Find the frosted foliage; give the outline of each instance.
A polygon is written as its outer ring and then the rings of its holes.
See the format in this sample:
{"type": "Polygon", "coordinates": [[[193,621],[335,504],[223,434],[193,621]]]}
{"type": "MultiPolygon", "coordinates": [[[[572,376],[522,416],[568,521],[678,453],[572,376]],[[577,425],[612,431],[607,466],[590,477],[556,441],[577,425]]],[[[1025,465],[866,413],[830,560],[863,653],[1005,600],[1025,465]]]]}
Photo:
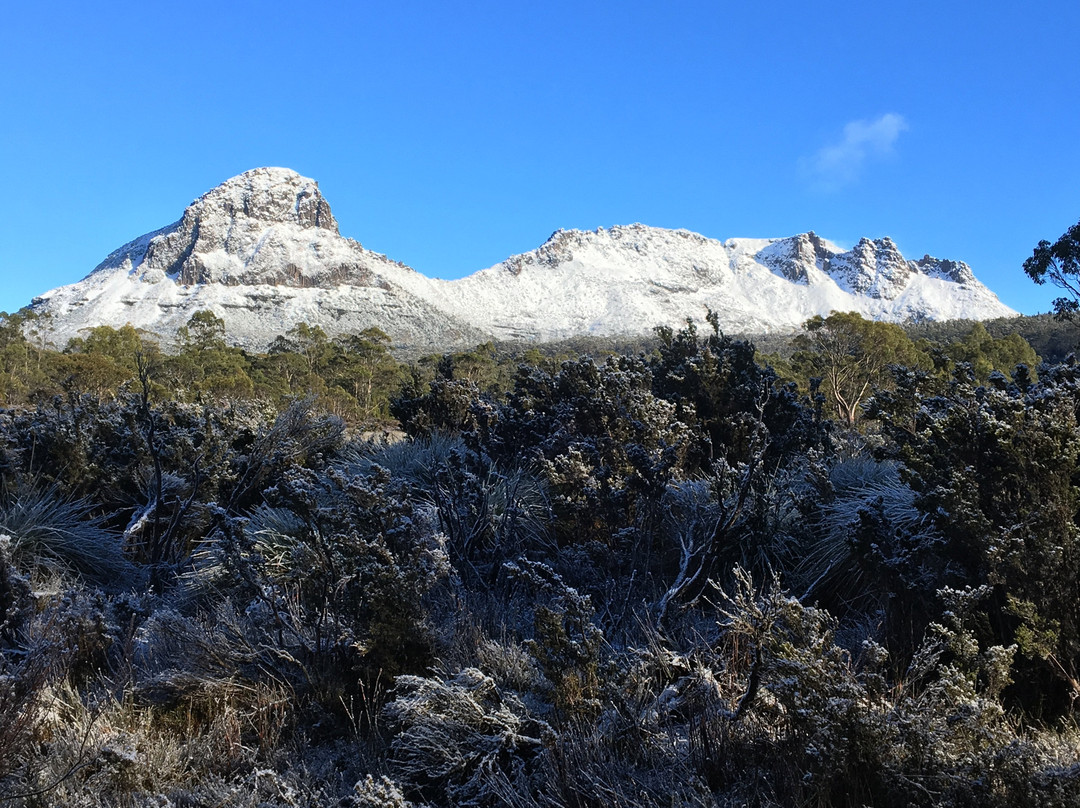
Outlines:
{"type": "Polygon", "coordinates": [[[354,790],[353,805],[357,808],[411,808],[414,804],[406,799],[397,785],[386,776],[382,776],[377,779],[370,774],[357,783],[354,790]]]}
{"type": "Polygon", "coordinates": [[[831,476],[838,495],[833,501],[822,506],[823,519],[826,532],[831,539],[838,540],[852,529],[859,517],[859,512],[871,503],[877,506],[889,524],[910,533],[916,533],[923,529],[928,521],[925,514],[916,507],[914,492],[900,479],[898,468],[893,464],[863,460],[838,464],[831,476]]]}
{"type": "Polygon", "coordinates": [[[839,462],[831,468],[829,478],[835,496],[821,505],[818,529],[799,567],[800,575],[810,584],[803,597],[815,595],[827,590],[852,598],[861,591],[866,581],[855,545],[855,540],[863,520],[870,517],[880,520],[893,536],[902,537],[905,542],[929,546],[938,541],[927,516],[915,505],[915,493],[900,479],[899,466],[892,462],[880,462],[868,457],[854,457],[839,462]]]}
{"type": "Polygon", "coordinates": [[[523,705],[513,695],[501,693],[492,679],[477,669],[468,667],[446,680],[413,676],[398,677],[396,698],[385,707],[386,718],[397,731],[392,745],[391,760],[393,771],[402,781],[418,786],[434,787],[444,792],[449,803],[456,805],[486,805],[506,781],[526,776],[531,762],[542,750],[544,737],[552,732],[545,723],[529,717],[523,705]]]}
{"type": "Polygon", "coordinates": [[[135,574],[134,570],[124,554],[118,536],[103,527],[101,518],[94,515],[90,502],[64,497],[56,486],[42,490],[25,487],[8,494],[0,503],[0,532],[7,535],[13,552],[17,555],[32,555],[37,566],[49,567],[102,580],[114,580],[135,574]]]}

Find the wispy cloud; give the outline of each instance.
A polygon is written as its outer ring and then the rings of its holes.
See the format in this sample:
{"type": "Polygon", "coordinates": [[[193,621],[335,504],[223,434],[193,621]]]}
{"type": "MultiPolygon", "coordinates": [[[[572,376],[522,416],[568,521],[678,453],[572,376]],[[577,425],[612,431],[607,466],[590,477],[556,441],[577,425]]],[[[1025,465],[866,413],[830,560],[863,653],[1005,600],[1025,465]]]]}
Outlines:
{"type": "Polygon", "coordinates": [[[888,112],[875,119],[851,121],[845,125],[841,139],[822,148],[814,155],[801,161],[802,171],[809,181],[821,190],[832,191],[854,184],[860,178],[866,162],[893,154],[895,144],[901,133],[909,127],[902,115],[888,112]]]}

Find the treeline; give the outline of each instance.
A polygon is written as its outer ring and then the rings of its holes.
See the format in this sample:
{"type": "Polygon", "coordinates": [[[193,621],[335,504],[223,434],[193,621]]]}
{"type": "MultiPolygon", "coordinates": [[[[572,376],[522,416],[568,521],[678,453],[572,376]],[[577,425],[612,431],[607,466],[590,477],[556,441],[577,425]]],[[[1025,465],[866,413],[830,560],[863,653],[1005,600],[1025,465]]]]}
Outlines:
{"type": "Polygon", "coordinates": [[[352,427],[390,424],[389,403],[404,385],[425,384],[440,374],[450,374],[476,382],[485,392],[506,392],[518,363],[544,364],[579,356],[638,351],[648,340],[572,339],[541,346],[521,343],[483,344],[469,350],[404,360],[397,358],[388,335],[374,327],[360,333],[331,338],[319,327],[301,323],[276,338],[265,352],[251,352],[226,343],[226,322],[209,311],[198,311],[180,331],[170,350],[163,350],[156,337],[127,325],[117,328],[105,325],[91,328],[59,350],[47,343],[43,326],[30,311],[0,315],[0,406],[35,406],[59,396],[89,395],[98,399],[110,399],[138,389],[147,382],[151,400],[222,404],[229,401],[258,401],[279,409],[298,397],[313,397],[322,409],[342,417],[352,427]]]}
{"type": "Polygon", "coordinates": [[[278,405],[298,395],[318,396],[321,406],[354,422],[386,418],[388,399],[401,383],[401,368],[390,352],[390,339],[377,328],[332,340],[320,329],[302,323],[276,339],[266,353],[251,353],[226,344],[224,321],[208,311],[200,311],[179,331],[174,352],[163,352],[155,339],[127,325],[117,328],[101,325],[70,341],[61,352],[42,346],[33,315],[24,313],[0,317],[0,401],[9,405],[41,403],[57,395],[90,395],[100,399],[111,398],[147,383],[151,399],[209,403],[233,400],[260,400],[278,405]]]}
{"type": "MultiPolygon", "coordinates": [[[[665,329],[645,338],[576,338],[548,344],[486,343],[467,351],[404,360],[396,356],[390,338],[377,328],[331,339],[321,328],[301,323],[275,339],[266,352],[251,352],[227,345],[225,321],[208,311],[197,312],[180,331],[171,351],[163,351],[154,337],[130,327],[97,326],[59,350],[46,345],[43,329],[30,311],[0,316],[0,406],[34,406],[60,395],[113,397],[147,383],[151,399],[190,402],[260,401],[278,409],[299,396],[314,397],[322,409],[340,416],[351,426],[391,426],[390,401],[404,390],[416,390],[438,377],[467,379],[488,395],[506,395],[519,364],[553,367],[568,359],[656,353],[665,329]]],[[[1009,374],[1018,362],[1033,368],[1042,360],[1061,361],[1080,346],[1080,328],[1046,315],[995,320],[897,325],[867,321],[852,313],[809,320],[799,334],[744,338],[757,344],[757,360],[772,365],[782,379],[795,382],[804,393],[823,388],[828,414],[854,423],[869,392],[888,382],[890,364],[908,365],[948,376],[957,362],[968,362],[981,382],[993,371],[1009,374]]]]}
{"type": "Polygon", "coordinates": [[[1080,806],[1080,733],[1073,708],[1080,694],[1080,364],[1040,361],[1024,339],[975,326],[943,343],[844,313],[815,319],[769,364],[750,343],[709,330],[660,328],[643,351],[564,357],[492,346],[400,364],[376,332],[340,342],[299,326],[259,356],[224,347],[215,317],[198,314],[167,356],[127,329],[95,331],[58,353],[37,347],[25,322],[5,337],[3,371],[27,382],[0,412],[0,799],[13,806],[517,806],[1061,806],[1080,806]],[[95,389],[80,368],[122,368],[95,389]],[[396,424],[395,441],[370,438],[374,422],[396,424]]]}

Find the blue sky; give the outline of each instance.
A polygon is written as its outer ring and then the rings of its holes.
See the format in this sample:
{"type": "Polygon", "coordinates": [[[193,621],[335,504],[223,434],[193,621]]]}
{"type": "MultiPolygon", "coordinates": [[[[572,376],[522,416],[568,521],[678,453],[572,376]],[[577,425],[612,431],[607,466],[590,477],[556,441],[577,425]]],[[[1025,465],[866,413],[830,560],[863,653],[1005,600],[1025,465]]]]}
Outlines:
{"type": "Polygon", "coordinates": [[[1040,238],[1055,239],[1080,218],[1080,59],[1075,48],[1080,2],[950,2],[596,2],[288,2],[41,2],[7,4],[0,38],[0,310],[14,311],[48,289],[79,280],[120,244],[178,219],[187,203],[229,177],[259,165],[287,166],[318,180],[344,234],[432,276],[459,277],[540,245],[553,230],[631,223],[687,228],[711,237],[778,237],[811,230],[842,244],[889,234],[908,257],[934,256],[964,260],[1008,304],[1028,314],[1048,310],[1056,290],[1033,286],[1019,268],[1040,238]]]}

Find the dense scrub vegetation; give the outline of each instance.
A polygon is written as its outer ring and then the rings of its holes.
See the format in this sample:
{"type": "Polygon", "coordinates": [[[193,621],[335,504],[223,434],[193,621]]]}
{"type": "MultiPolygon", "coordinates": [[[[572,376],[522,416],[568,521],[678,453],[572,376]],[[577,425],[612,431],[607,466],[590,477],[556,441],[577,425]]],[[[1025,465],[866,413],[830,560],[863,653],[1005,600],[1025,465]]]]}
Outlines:
{"type": "Polygon", "coordinates": [[[222,322],[208,313],[195,316],[171,355],[130,329],[97,328],[59,353],[43,346],[20,315],[0,320],[0,678],[0,803],[18,806],[271,806],[1080,805],[1080,733],[1073,710],[1080,693],[1080,366],[1069,356],[1041,362],[1024,337],[975,324],[943,340],[842,314],[816,319],[765,362],[750,343],[710,331],[660,329],[643,349],[603,352],[494,346],[401,364],[378,331],[331,341],[317,328],[297,327],[259,356],[226,347],[222,322]]]}

